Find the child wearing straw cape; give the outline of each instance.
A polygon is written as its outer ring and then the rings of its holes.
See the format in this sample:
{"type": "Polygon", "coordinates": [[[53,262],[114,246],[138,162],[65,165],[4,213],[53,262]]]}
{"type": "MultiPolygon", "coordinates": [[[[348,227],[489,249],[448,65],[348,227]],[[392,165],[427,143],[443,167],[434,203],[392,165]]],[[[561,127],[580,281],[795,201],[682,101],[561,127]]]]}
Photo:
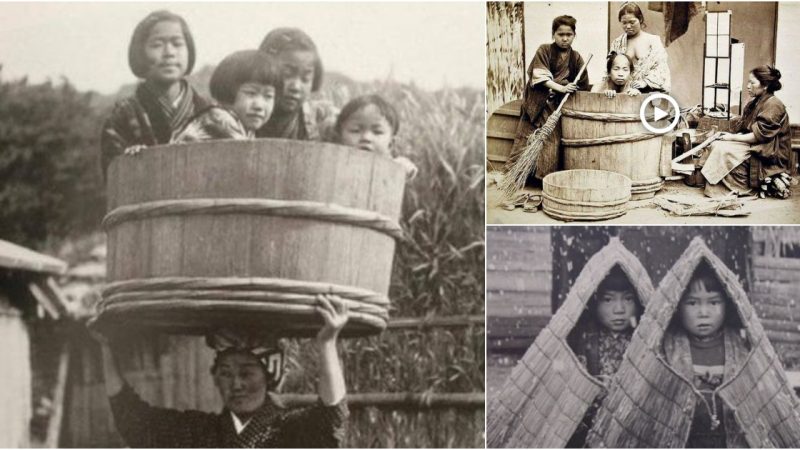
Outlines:
{"type": "MultiPolygon", "coordinates": [[[[605,383],[615,374],[621,363],[643,308],[631,283],[619,266],[615,266],[598,287],[579,323],[569,336],[569,343],[581,363],[592,376],[600,379],[605,383]]],[[[583,420],[566,445],[567,449],[584,447],[587,434],[592,424],[593,418],[604,398],[602,394],[594,402],[584,416],[583,420]]]]}
{"type": "MultiPolygon", "coordinates": [[[[529,136],[546,122],[548,118],[555,110],[565,94],[589,89],[588,71],[583,72],[576,84],[572,82],[577,76],[584,62],[580,54],[571,47],[576,35],[576,19],[567,15],[556,17],[552,24],[553,42],[542,44],[537,50],[527,72],[528,84],[524,92],[523,103],[514,143],[509,158],[504,167],[504,171],[508,172],[520,157],[525,149],[529,136]]],[[[560,128],[556,127],[546,141],[535,165],[534,177],[540,179],[560,168],[559,144],[561,135],[560,128]]]]}

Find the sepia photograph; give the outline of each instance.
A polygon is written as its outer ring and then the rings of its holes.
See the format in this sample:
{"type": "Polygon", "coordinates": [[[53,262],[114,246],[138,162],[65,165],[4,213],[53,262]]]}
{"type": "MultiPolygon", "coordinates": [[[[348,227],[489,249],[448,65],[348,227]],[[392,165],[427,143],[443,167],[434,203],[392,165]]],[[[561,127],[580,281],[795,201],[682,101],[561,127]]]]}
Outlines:
{"type": "Polygon", "coordinates": [[[102,3],[0,3],[0,348],[6,360],[0,386],[0,447],[375,448],[485,448],[485,5],[481,3],[259,3],[126,2],[102,3]]]}
{"type": "Polygon", "coordinates": [[[800,19],[800,2],[708,2],[487,2],[487,224],[558,224],[577,221],[623,224],[792,224],[800,222],[800,199],[791,195],[796,189],[800,143],[800,87],[793,80],[800,69],[800,36],[795,25],[800,19]]]}
{"type": "Polygon", "coordinates": [[[800,278],[800,234],[795,227],[706,227],[602,226],[507,227],[489,226],[487,230],[487,448],[796,448],[800,443],[800,333],[796,295],[800,278]]]}

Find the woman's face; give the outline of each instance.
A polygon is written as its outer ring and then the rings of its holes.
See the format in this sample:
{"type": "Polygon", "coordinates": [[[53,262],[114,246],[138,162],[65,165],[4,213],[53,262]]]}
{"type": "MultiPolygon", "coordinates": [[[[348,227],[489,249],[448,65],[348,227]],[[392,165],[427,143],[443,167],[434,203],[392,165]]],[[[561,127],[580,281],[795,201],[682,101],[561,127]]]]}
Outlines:
{"type": "Polygon", "coordinates": [[[609,290],[599,292],[597,308],[597,316],[600,323],[606,328],[612,331],[623,331],[632,326],[631,318],[635,317],[636,311],[636,296],[631,290],[609,290]]]}
{"type": "Polygon", "coordinates": [[[222,356],[218,362],[213,375],[215,384],[219,390],[226,408],[241,418],[246,419],[264,404],[267,392],[267,381],[264,369],[259,360],[254,356],[244,352],[239,353],[233,353],[222,356]]]}
{"type": "Polygon", "coordinates": [[[185,75],[188,66],[189,52],[180,22],[174,21],[162,21],[153,26],[144,46],[145,59],[148,65],[146,79],[159,84],[169,84],[177,82],[185,75]]]}
{"type": "Polygon", "coordinates": [[[553,35],[554,42],[562,49],[568,49],[572,44],[576,35],[572,28],[566,25],[560,25],[559,27],[553,35]]]}
{"type": "Polygon", "coordinates": [[[631,70],[629,60],[625,55],[620,54],[617,55],[612,63],[611,69],[609,73],[610,80],[615,84],[619,86],[624,86],[628,79],[629,79],[631,70]]]}
{"type": "Polygon", "coordinates": [[[765,87],[761,85],[760,81],[755,77],[753,73],[750,72],[747,85],[747,90],[751,97],[758,97],[762,95],[766,91],[765,87]]]}
{"type": "Polygon", "coordinates": [[[631,14],[624,14],[620,20],[623,30],[627,35],[629,37],[633,37],[638,35],[641,31],[641,22],[635,15],[631,14]]]}
{"type": "Polygon", "coordinates": [[[704,281],[701,279],[692,281],[689,290],[680,301],[679,312],[682,325],[688,333],[696,337],[705,337],[713,335],[720,330],[724,322],[726,314],[725,298],[722,292],[707,289],[704,281]]]}
{"type": "Polygon", "coordinates": [[[311,93],[315,76],[315,64],[317,57],[316,53],[312,51],[286,51],[279,54],[278,59],[278,69],[282,79],[283,85],[283,92],[279,99],[278,108],[280,111],[289,113],[298,111],[311,93]]]}

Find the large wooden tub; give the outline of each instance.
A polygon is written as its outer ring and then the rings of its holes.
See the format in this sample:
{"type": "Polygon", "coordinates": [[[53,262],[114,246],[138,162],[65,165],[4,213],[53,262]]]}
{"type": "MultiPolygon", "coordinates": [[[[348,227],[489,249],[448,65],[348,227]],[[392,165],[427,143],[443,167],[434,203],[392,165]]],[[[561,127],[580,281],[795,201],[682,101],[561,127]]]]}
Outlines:
{"type": "MultiPolygon", "coordinates": [[[[600,93],[577,92],[569,97],[562,111],[562,141],[565,169],[589,169],[613,171],[628,176],[632,182],[632,200],[654,197],[655,192],[663,187],[663,180],[660,175],[662,144],[662,137],[648,132],[641,123],[639,116],[640,106],[647,95],[632,97],[625,95],[618,95],[611,100],[600,93]]],[[[669,121],[661,120],[657,126],[662,127],[669,121]]],[[[662,108],[669,110],[665,103],[662,108]]]]}
{"type": "Polygon", "coordinates": [[[151,147],[134,157],[117,157],[108,171],[108,214],[104,220],[108,241],[108,278],[97,322],[99,326],[131,325],[155,327],[173,333],[203,333],[217,327],[273,330],[285,336],[308,336],[316,333],[323,321],[314,308],[316,293],[338,294],[348,302],[351,318],[342,334],[352,336],[380,332],[386,325],[389,304],[388,293],[396,238],[402,237],[398,223],[405,181],[402,167],[385,157],[336,145],[286,140],[258,140],[254,141],[223,141],[151,147]]]}

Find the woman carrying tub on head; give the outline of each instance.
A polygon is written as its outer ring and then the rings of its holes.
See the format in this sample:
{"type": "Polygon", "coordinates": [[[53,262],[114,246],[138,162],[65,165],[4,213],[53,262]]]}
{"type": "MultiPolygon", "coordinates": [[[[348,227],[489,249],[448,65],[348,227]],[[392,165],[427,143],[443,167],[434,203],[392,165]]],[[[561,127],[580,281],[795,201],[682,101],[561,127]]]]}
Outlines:
{"type": "Polygon", "coordinates": [[[221,61],[213,73],[209,85],[212,96],[219,103],[201,112],[171,141],[177,143],[221,139],[253,139],[256,131],[271,117],[274,108],[276,95],[280,87],[280,80],[273,63],[267,55],[257,50],[245,50],[231,54],[221,61]]]}
{"type": "Polygon", "coordinates": [[[323,74],[323,66],[314,43],[306,33],[296,28],[277,28],[266,35],[259,49],[274,60],[281,78],[282,88],[274,113],[268,122],[256,133],[257,137],[320,141],[326,137],[335,122],[338,111],[331,104],[309,100],[310,95],[320,90],[323,74]]]}
{"type": "Polygon", "coordinates": [[[104,176],[112,159],[124,153],[136,153],[144,146],[169,143],[174,132],[183,128],[197,112],[209,106],[210,102],[197,93],[184,78],[192,70],[195,60],[195,50],[193,38],[187,25],[182,17],[167,11],[157,11],[150,14],[136,26],[129,47],[129,64],[134,75],[143,80],[137,87],[134,95],[117,103],[103,127],[101,137],[101,162],[104,176]]]}
{"type": "Polygon", "coordinates": [[[656,92],[668,93],[671,88],[671,81],[667,53],[661,41],[660,37],[643,31],[646,26],[643,14],[639,6],[633,2],[623,4],[618,13],[618,19],[625,32],[611,43],[610,51],[626,55],[634,62],[631,77],[631,88],[641,93],[656,92]]]}
{"type": "Polygon", "coordinates": [[[635,96],[640,94],[639,90],[631,88],[631,73],[633,65],[632,61],[627,55],[618,53],[611,51],[607,58],[606,73],[601,82],[593,86],[591,92],[596,93],[604,93],[607,97],[612,98],[619,93],[635,96]]]}

